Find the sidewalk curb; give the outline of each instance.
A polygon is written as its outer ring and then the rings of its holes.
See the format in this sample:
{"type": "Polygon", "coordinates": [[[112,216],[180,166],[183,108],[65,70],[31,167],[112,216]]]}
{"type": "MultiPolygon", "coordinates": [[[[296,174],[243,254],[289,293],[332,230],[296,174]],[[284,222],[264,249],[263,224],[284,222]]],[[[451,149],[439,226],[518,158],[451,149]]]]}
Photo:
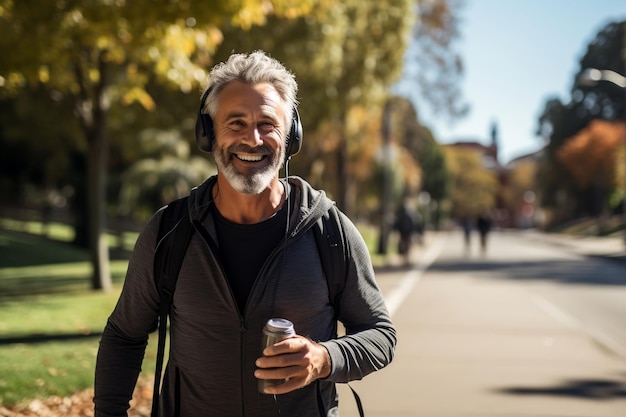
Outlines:
{"type": "Polygon", "coordinates": [[[620,238],[606,237],[581,237],[563,234],[548,233],[532,230],[534,231],[522,231],[529,239],[542,241],[551,245],[569,249],[575,253],[583,256],[606,259],[621,262],[626,262],[626,246],[620,238]]]}

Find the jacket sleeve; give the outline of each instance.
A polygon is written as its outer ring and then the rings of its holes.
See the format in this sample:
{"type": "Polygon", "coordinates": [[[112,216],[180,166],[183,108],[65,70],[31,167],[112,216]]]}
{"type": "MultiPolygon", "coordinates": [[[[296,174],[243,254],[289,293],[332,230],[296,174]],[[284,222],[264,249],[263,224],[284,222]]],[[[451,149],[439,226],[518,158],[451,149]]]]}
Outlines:
{"type": "Polygon", "coordinates": [[[386,366],[392,361],[397,341],[396,332],[381,292],[377,284],[368,249],[362,237],[354,225],[345,215],[341,214],[347,245],[348,270],[344,289],[339,300],[339,318],[346,330],[346,335],[340,338],[322,342],[329,352],[332,363],[331,373],[327,380],[340,383],[361,379],[365,376],[386,366]]]}
{"type": "Polygon", "coordinates": [[[126,416],[141,367],[149,334],[157,328],[159,298],[153,276],[153,262],[160,215],[158,211],[148,223],[139,236],[132,253],[122,291],[116,306],[107,322],[102,335],[96,362],[94,391],[95,417],[117,417],[126,416]]]}

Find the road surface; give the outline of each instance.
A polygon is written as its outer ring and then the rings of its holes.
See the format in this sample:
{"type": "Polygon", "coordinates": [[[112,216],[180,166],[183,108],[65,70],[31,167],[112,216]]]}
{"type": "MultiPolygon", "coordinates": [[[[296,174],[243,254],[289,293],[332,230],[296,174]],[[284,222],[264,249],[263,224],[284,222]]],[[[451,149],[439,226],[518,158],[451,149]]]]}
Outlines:
{"type": "MultiPolygon", "coordinates": [[[[377,277],[398,329],[399,343],[395,360],[388,368],[350,384],[361,396],[367,417],[459,417],[464,416],[481,417],[626,417],[626,263],[597,257],[582,256],[568,246],[551,244],[536,233],[494,231],[489,237],[487,252],[481,253],[476,235],[468,251],[464,245],[461,231],[429,235],[426,246],[415,250],[416,264],[408,269],[391,266],[380,270],[377,277]]],[[[346,387],[341,387],[341,417],[358,416],[351,393],[346,387]]]]}

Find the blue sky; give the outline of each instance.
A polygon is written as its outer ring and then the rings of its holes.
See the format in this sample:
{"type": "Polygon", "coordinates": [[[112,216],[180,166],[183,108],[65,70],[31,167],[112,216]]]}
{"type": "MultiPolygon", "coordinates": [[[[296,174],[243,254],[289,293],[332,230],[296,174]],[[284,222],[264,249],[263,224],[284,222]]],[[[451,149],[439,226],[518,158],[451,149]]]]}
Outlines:
{"type": "Polygon", "coordinates": [[[564,102],[569,101],[574,74],[578,71],[579,61],[584,54],[589,43],[604,26],[611,21],[626,20],[626,0],[467,0],[461,14],[461,38],[456,47],[464,61],[465,73],[460,85],[465,99],[470,105],[470,112],[464,118],[454,122],[430,116],[427,108],[420,108],[420,121],[432,129],[438,141],[446,143],[462,140],[475,140],[485,144],[489,143],[491,124],[497,122],[500,141],[500,161],[504,164],[514,158],[539,149],[543,143],[535,134],[537,120],[547,98],[557,96],[564,102]]]}

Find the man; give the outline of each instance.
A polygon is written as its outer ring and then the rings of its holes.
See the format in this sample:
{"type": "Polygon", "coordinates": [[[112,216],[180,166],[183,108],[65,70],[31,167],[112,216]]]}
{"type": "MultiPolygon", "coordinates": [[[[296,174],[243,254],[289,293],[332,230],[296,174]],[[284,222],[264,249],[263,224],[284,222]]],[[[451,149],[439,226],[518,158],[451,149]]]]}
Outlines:
{"type": "MultiPolygon", "coordinates": [[[[331,200],[300,178],[279,179],[279,171],[297,137],[296,78],[279,62],[259,51],[248,54],[235,54],[211,70],[209,87],[201,103],[199,147],[213,153],[219,172],[190,193],[188,212],[195,229],[179,274],[170,315],[170,353],[160,398],[160,416],[326,416],[337,415],[338,403],[334,384],[358,379],[387,365],[392,359],[396,342],[395,330],[376,283],[367,248],[353,224],[341,213],[349,256],[344,288],[336,306],[331,298],[313,232],[317,220],[334,205],[331,200]],[[272,317],[289,319],[298,334],[261,351],[262,327],[272,317]],[[284,383],[258,391],[258,379],[285,379],[284,383]],[[335,311],[346,329],[346,337],[337,338],[335,311]]],[[[120,298],[104,329],[97,360],[94,399],[96,417],[125,416],[140,369],[148,334],[158,326],[159,297],[152,273],[161,210],[154,215],[140,235],[132,255],[120,298]]]]}

